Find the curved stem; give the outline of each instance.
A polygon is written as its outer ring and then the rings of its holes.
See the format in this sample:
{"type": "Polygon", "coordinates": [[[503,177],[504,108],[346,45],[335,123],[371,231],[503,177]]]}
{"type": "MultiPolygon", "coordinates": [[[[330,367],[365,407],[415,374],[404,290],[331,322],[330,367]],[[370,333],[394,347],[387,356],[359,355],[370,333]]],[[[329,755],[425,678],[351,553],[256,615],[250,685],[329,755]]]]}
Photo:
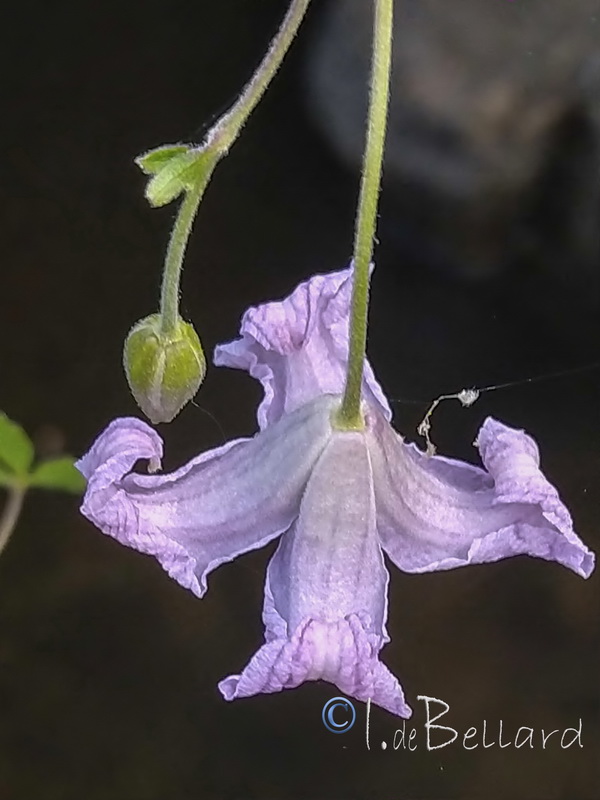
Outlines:
{"type": "Polygon", "coordinates": [[[161,331],[165,336],[173,333],[179,320],[179,303],[181,271],[187,244],[198,208],[212,171],[201,183],[186,191],[180,206],[168,245],[163,272],[160,304],[161,322],[161,331]]]}
{"type": "Polygon", "coordinates": [[[368,123],[360,193],[355,227],[353,285],[349,339],[349,355],[345,389],[341,407],[338,413],[336,422],[341,429],[361,429],[364,425],[360,408],[367,333],[370,271],[376,225],[378,200],[380,188],[389,100],[393,23],[393,0],[375,0],[375,15],[368,123]]]}
{"type": "Polygon", "coordinates": [[[238,136],[244,124],[260,100],[279,68],[295,36],[308,8],[310,0],[292,0],[287,13],[278,31],[273,39],[265,56],[233,107],[221,117],[212,130],[208,137],[216,137],[222,141],[224,149],[228,149],[238,136]]]}
{"type": "Polygon", "coordinates": [[[208,172],[204,174],[198,184],[188,190],[183,199],[171,235],[164,264],[160,303],[161,321],[161,332],[165,335],[172,334],[179,320],[180,277],[186,248],[198,207],[218,160],[226,154],[233,143],[238,137],[244,124],[260,100],[279,68],[293,40],[309,6],[310,0],[292,0],[289,9],[264,58],[232,108],[221,117],[208,134],[205,143],[213,147],[217,156],[208,172]]]}
{"type": "Polygon", "coordinates": [[[4,510],[0,519],[0,554],[1,554],[9,540],[20,515],[26,490],[20,487],[10,487],[8,491],[8,498],[4,510]]]}

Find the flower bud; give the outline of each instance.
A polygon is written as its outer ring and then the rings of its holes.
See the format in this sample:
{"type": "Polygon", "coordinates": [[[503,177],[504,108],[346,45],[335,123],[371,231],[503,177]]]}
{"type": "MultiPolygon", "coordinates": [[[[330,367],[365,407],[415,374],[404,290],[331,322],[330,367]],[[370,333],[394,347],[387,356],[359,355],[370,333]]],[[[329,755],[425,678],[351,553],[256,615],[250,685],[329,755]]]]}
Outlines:
{"type": "Polygon", "coordinates": [[[161,330],[161,314],[152,314],[134,325],[127,337],[124,348],[124,367],[131,391],[140,408],[153,423],[170,422],[196,393],[206,373],[206,361],[199,338],[192,325],[179,319],[172,334],[164,334],[161,330]]]}

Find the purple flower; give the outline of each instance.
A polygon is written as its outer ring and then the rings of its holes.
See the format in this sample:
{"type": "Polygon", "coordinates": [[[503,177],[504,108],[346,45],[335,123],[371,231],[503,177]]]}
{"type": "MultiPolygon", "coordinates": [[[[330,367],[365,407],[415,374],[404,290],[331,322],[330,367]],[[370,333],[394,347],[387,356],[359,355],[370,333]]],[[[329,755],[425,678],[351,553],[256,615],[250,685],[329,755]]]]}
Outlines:
{"type": "Polygon", "coordinates": [[[258,410],[259,433],[252,438],[236,440],[203,454],[170,475],[144,475],[131,472],[138,459],[149,459],[152,471],[159,467],[163,443],[156,432],[138,419],[117,419],[105,430],[78,466],[90,482],[82,510],[99,528],[122,543],[155,556],[172,578],[201,597],[206,590],[206,575],[217,566],[282,535],[267,571],[264,608],[265,641],[242,672],[219,683],[226,700],[295,687],[307,680],[325,679],[353,698],[371,701],[405,718],[412,714],[397,680],[378,657],[389,638],[386,631],[388,574],[382,554],[407,573],[433,571],[527,554],[560,563],[586,578],[593,570],[594,556],[574,533],[569,513],[539,468],[538,448],[530,436],[487,418],[476,442],[485,469],[442,457],[428,457],[414,445],[407,445],[390,425],[391,412],[384,395],[367,363],[364,384],[365,431],[345,432],[332,428],[332,416],[340,401],[347,355],[351,270],[346,270],[303,282],[286,300],[249,309],[243,317],[240,338],[215,350],[215,364],[245,369],[263,384],[265,396],[258,410]]]}

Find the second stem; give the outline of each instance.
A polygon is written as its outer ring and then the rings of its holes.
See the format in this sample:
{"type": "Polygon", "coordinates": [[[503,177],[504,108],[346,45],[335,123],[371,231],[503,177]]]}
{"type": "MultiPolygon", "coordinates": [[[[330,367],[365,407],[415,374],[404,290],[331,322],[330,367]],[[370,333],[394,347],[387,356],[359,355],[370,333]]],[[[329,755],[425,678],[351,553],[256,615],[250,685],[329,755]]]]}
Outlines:
{"type": "Polygon", "coordinates": [[[219,159],[223,157],[240,134],[242,128],[277,72],[295,36],[308,8],[310,0],[291,0],[289,8],[261,63],[232,108],[224,114],[208,134],[207,141],[214,142],[218,145],[219,154],[210,171],[199,184],[186,192],[180,207],[168,246],[163,273],[160,308],[162,334],[168,335],[173,333],[179,320],[179,300],[181,269],[189,235],[202,197],[219,159]]]}

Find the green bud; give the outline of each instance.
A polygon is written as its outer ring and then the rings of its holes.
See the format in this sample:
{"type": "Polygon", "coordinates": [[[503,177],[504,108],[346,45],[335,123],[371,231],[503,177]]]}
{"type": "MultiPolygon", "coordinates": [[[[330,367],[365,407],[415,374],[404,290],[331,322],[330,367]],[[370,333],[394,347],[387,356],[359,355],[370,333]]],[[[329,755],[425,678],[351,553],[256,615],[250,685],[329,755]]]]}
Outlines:
{"type": "Polygon", "coordinates": [[[206,370],[206,361],[199,338],[192,325],[180,319],[174,331],[167,335],[161,331],[161,314],[152,314],[134,325],[127,337],[124,348],[124,366],[128,382],[133,395],[141,409],[154,424],[171,421],[189,400],[193,398],[203,380],[206,370]]]}

